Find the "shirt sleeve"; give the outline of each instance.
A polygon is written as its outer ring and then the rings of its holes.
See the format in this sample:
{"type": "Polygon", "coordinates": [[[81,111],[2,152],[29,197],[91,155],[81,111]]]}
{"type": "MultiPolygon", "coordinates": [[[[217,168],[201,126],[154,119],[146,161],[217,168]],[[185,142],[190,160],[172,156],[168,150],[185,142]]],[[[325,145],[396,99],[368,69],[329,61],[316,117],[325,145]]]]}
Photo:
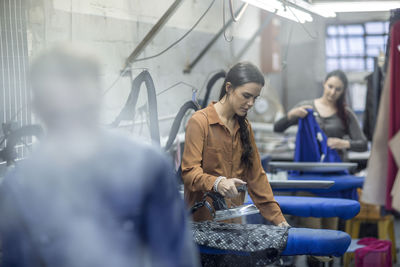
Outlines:
{"type": "Polygon", "coordinates": [[[298,122],[298,118],[293,118],[289,120],[288,116],[286,115],[280,119],[276,122],[274,124],[274,132],[282,133],[283,132],[288,128],[291,126],[296,125],[298,122]]]}
{"type": "Polygon", "coordinates": [[[278,203],[275,201],[272,190],[267,178],[266,174],[263,169],[261,164],[261,160],[256,146],[253,132],[249,123],[249,129],[250,139],[253,149],[253,163],[252,167],[249,171],[249,174],[247,178],[248,192],[254,203],[258,208],[263,217],[277,225],[282,222],[286,221],[282,213],[278,203]]]}
{"type": "Polygon", "coordinates": [[[350,142],[350,150],[360,152],[366,151],[368,148],[368,142],[360,127],[357,119],[355,114],[354,113],[351,109],[347,109],[348,119],[348,130],[350,138],[348,141],[350,142]]]}
{"type": "Polygon", "coordinates": [[[206,140],[206,134],[208,123],[204,115],[200,113],[195,113],[189,121],[186,129],[184,153],[182,159],[182,178],[186,188],[192,191],[211,191],[217,178],[216,176],[210,175],[204,172],[202,166],[202,162],[204,143],[206,140]]]}
{"type": "MultiPolygon", "coordinates": [[[[287,115],[286,115],[274,123],[274,127],[273,131],[276,132],[281,133],[291,126],[299,124],[298,123],[299,118],[295,118],[289,119],[287,115]]],[[[303,101],[296,104],[292,109],[295,108],[306,105],[312,105],[312,100],[306,100],[308,101],[303,101]]]]}

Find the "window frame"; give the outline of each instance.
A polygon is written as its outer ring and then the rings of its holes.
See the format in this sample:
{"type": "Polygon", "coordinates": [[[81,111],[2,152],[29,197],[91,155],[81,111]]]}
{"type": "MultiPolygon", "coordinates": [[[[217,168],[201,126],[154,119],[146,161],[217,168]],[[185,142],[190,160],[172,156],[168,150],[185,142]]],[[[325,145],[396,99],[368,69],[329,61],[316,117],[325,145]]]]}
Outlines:
{"type": "Polygon", "coordinates": [[[347,72],[369,72],[373,70],[368,65],[369,59],[373,60],[376,56],[372,56],[368,53],[368,49],[375,46],[368,45],[367,42],[368,37],[383,37],[383,52],[385,52],[387,45],[389,33],[388,22],[384,20],[374,20],[370,21],[358,22],[341,23],[337,22],[327,23],[325,26],[325,68],[327,72],[334,70],[329,68],[328,60],[336,60],[337,64],[337,68],[347,72]],[[352,38],[362,38],[363,42],[363,52],[356,55],[351,55],[347,52],[342,54],[343,49],[341,47],[340,40],[344,38],[348,48],[350,42],[352,38]],[[330,26],[335,26],[338,30],[338,27],[342,26],[345,28],[349,26],[361,26],[363,30],[363,33],[357,34],[339,33],[339,31],[335,34],[330,34],[328,30],[330,26]],[[341,61],[343,59],[347,60],[352,59],[361,59],[363,62],[363,69],[356,69],[344,66],[341,61]],[[367,24],[370,23],[382,23],[383,29],[382,33],[367,33],[367,24]],[[328,55],[328,40],[335,40],[337,48],[337,55],[328,55]]]}

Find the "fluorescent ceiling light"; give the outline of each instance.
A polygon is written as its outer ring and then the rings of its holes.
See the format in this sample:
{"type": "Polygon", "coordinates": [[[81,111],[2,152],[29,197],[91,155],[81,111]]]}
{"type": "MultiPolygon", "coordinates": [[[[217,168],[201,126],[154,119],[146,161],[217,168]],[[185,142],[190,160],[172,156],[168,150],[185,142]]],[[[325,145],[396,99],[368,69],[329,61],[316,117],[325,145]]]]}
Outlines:
{"type": "Polygon", "coordinates": [[[388,11],[392,9],[400,8],[400,1],[361,1],[341,2],[337,2],[331,1],[333,2],[324,2],[312,4],[316,7],[330,10],[337,12],[371,12],[384,11],[388,11]]]}
{"type": "Polygon", "coordinates": [[[285,2],[290,5],[294,5],[294,6],[304,10],[304,11],[316,14],[317,15],[324,17],[336,17],[336,13],[333,11],[327,8],[319,7],[314,4],[308,4],[310,3],[303,1],[305,0],[286,0],[285,2]]]}
{"type": "Polygon", "coordinates": [[[292,21],[303,23],[307,22],[311,22],[313,19],[311,15],[298,9],[288,5],[283,5],[281,1],[275,0],[241,0],[244,2],[257,7],[276,14],[287,19],[294,20],[292,21]]]}

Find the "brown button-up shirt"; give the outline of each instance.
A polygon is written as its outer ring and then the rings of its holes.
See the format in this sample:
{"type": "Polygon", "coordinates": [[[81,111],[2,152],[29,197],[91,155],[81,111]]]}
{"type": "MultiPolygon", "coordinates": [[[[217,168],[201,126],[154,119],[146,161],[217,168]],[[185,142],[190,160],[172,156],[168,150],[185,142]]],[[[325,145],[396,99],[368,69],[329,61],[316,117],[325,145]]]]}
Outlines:
{"type": "MultiPolygon", "coordinates": [[[[274,199],[272,191],[265,172],[262,167],[260,157],[255,142],[253,132],[249,123],[249,130],[250,138],[253,149],[253,161],[252,168],[245,168],[241,163],[242,148],[239,129],[239,124],[237,121],[232,135],[220,119],[212,102],[208,107],[196,112],[189,121],[186,130],[185,145],[182,162],[182,176],[185,187],[185,199],[191,207],[197,202],[202,200],[204,192],[212,190],[217,177],[222,176],[229,178],[238,178],[247,182],[248,192],[257,207],[265,218],[275,224],[279,224],[285,220],[278,204],[274,199]]],[[[202,207],[194,213],[194,221],[211,220],[212,218],[206,207],[202,207]]],[[[244,202],[245,193],[241,193],[237,198],[226,198],[228,207],[242,205],[244,202]]]]}

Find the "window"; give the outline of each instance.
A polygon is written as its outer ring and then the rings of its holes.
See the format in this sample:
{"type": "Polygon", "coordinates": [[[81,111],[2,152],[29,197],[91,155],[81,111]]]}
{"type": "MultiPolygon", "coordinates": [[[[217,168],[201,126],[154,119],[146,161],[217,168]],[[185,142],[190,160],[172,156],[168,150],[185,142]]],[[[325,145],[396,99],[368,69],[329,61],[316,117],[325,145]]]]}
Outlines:
{"type": "Polygon", "coordinates": [[[333,24],[327,26],[326,31],[326,66],[327,72],[337,69],[341,69],[344,71],[372,71],[374,66],[373,63],[373,58],[378,56],[381,51],[385,51],[388,37],[389,23],[387,22],[377,21],[379,22],[370,22],[354,24],[347,24],[343,25],[333,24]]]}

